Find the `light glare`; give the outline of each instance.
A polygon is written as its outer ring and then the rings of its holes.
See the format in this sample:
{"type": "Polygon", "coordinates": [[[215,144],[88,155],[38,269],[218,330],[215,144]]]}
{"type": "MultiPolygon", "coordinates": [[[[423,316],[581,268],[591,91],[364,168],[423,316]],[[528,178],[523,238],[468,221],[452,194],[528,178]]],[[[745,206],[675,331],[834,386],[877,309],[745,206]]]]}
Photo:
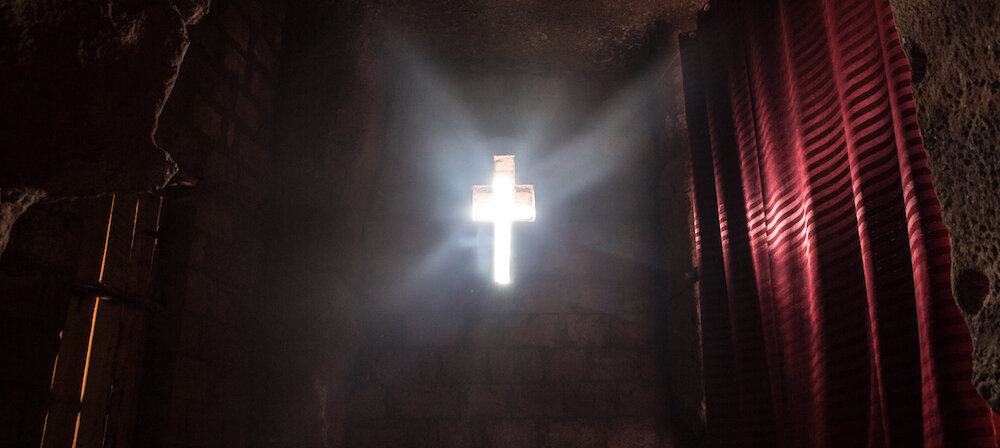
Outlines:
{"type": "Polygon", "coordinates": [[[510,283],[511,243],[511,233],[512,221],[534,221],[535,215],[533,186],[527,185],[515,185],[513,177],[513,156],[494,156],[495,170],[492,186],[473,186],[473,220],[478,221],[489,221],[494,223],[494,279],[497,284],[506,285],[510,283]],[[519,197],[521,203],[515,203],[515,196],[519,197]]]}

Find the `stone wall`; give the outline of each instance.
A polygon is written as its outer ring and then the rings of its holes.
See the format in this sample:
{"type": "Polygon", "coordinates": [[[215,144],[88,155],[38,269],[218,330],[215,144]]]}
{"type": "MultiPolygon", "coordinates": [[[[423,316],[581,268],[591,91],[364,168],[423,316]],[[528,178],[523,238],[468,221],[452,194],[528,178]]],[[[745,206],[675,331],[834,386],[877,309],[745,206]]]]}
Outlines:
{"type": "MultiPolygon", "coordinates": [[[[517,34],[542,39],[507,55],[520,61],[507,68],[472,44],[435,67],[385,25],[381,3],[305,2],[288,9],[290,27],[282,34],[285,10],[277,0],[217,0],[190,33],[191,46],[159,120],[154,140],[176,161],[181,173],[164,193],[158,257],[135,429],[136,446],[413,446],[661,446],[696,438],[699,411],[695,313],[688,289],[690,265],[683,160],[675,160],[680,122],[660,103],[672,82],[657,69],[620,73],[649,52],[650,33],[669,32],[656,2],[636,4],[651,13],[619,15],[625,22],[584,37],[562,30],[550,44],[532,29],[549,23],[527,12],[504,18],[517,34]],[[489,227],[467,222],[471,184],[488,182],[493,153],[518,153],[519,179],[539,188],[540,221],[515,227],[515,286],[497,290],[489,280],[489,227]],[[548,73],[533,71],[535,46],[545,55],[575,51],[548,73]]],[[[106,198],[37,205],[14,230],[15,244],[0,262],[0,287],[19,298],[2,302],[4,357],[20,361],[3,367],[0,444],[37,445],[50,397],[47,391],[69,298],[76,289],[76,255],[81,249],[80,220],[106,198]]],[[[453,34],[444,10],[428,30],[442,29],[436,52],[448,53],[453,34]]],[[[586,23],[603,24],[602,13],[592,12],[586,23]]],[[[560,18],[560,11],[546,9],[541,17],[560,18]]],[[[404,6],[393,17],[408,17],[404,6]]]]}
{"type": "MultiPolygon", "coordinates": [[[[143,307],[149,315],[137,328],[139,341],[149,340],[145,357],[118,359],[141,375],[138,408],[112,424],[135,428],[135,437],[124,440],[138,446],[246,446],[250,443],[252,350],[257,319],[257,285],[272,172],[273,108],[284,12],[283,2],[264,0],[212,1],[211,11],[189,29],[191,43],[175,86],[171,77],[164,89],[174,88],[160,115],[153,145],[151,123],[144,120],[149,148],[167,151],[182,171],[172,186],[158,193],[164,196],[159,232],[153,226],[134,229],[144,239],[158,238],[155,286],[143,307]]],[[[0,260],[0,364],[0,446],[38,446],[47,412],[54,401],[50,386],[69,305],[80,292],[84,278],[79,275],[96,245],[97,257],[87,263],[102,265],[100,253],[111,195],[90,199],[62,200],[35,205],[13,226],[11,246],[0,260]],[[84,230],[95,225],[102,228],[97,236],[84,230]]],[[[60,184],[59,195],[92,193],[120,188],[156,188],[164,179],[140,187],[110,179],[97,179],[85,185],[60,184]]],[[[130,164],[132,155],[104,151],[100,162],[119,170],[143,170],[130,164]]],[[[159,112],[160,104],[150,103],[148,113],[159,112]]],[[[102,91],[97,95],[114,96],[123,92],[102,91]]]]}
{"type": "MultiPolygon", "coordinates": [[[[689,419],[672,395],[671,375],[677,367],[666,346],[669,291],[683,291],[683,264],[667,267],[656,187],[667,155],[659,138],[658,87],[642,74],[638,79],[542,73],[478,73],[441,67],[409,48],[393,69],[386,143],[364,226],[360,304],[360,344],[351,378],[347,418],[347,446],[508,447],[631,447],[678,446],[682,431],[672,423],[689,419]],[[537,222],[514,225],[513,284],[504,288],[492,284],[491,225],[470,222],[471,185],[490,182],[493,154],[515,153],[518,182],[535,184],[539,213],[537,222]]],[[[690,250],[675,246],[682,260],[690,261],[690,250]]],[[[671,210],[686,224],[686,209],[671,210]]]]}
{"type": "MultiPolygon", "coordinates": [[[[693,246],[695,242],[693,219],[691,174],[689,141],[683,100],[668,98],[661,103],[661,112],[654,114],[663,120],[660,137],[664,160],[659,178],[660,227],[662,232],[665,282],[666,288],[661,294],[665,309],[664,349],[670,359],[667,372],[669,379],[669,396],[672,409],[671,422],[688,440],[702,441],[706,421],[703,383],[701,329],[701,314],[697,294],[696,260],[693,246]]],[[[669,69],[665,71],[660,81],[666,91],[683,93],[679,60],[674,60],[669,69]]]]}
{"type": "Polygon", "coordinates": [[[911,61],[919,120],[945,222],[951,234],[953,265],[953,292],[973,334],[975,367],[973,381],[980,394],[990,402],[994,409],[1000,408],[1000,255],[1000,85],[1000,5],[990,0],[953,2],[941,0],[893,0],[893,5],[898,29],[911,61]]]}
{"type": "Polygon", "coordinates": [[[176,165],[151,138],[164,102],[168,97],[188,45],[187,27],[197,22],[207,10],[208,0],[182,0],[82,2],[56,0],[49,2],[5,2],[0,8],[0,105],[0,182],[0,254],[4,251],[11,225],[25,208],[43,197],[89,196],[109,192],[135,192],[161,188],[176,170],[176,165]]]}
{"type": "Polygon", "coordinates": [[[180,166],[179,183],[186,184],[167,190],[161,220],[158,288],[163,310],[152,314],[135,444],[139,446],[248,446],[252,432],[251,379],[257,361],[253,357],[254,336],[259,330],[257,296],[272,174],[273,109],[284,13],[284,2],[265,0],[216,0],[202,22],[191,28],[192,43],[170,100],[165,106],[155,137],[180,166]]]}
{"type": "MultiPolygon", "coordinates": [[[[417,27],[432,34],[414,37],[397,20],[413,20],[407,7],[311,3],[291,11],[286,38],[276,152],[274,219],[270,226],[260,328],[256,408],[259,444],[269,446],[667,446],[680,440],[695,443],[701,422],[696,310],[689,290],[690,254],[685,163],[677,101],[671,95],[677,69],[634,63],[652,51],[648,28],[627,28],[629,60],[618,56],[604,66],[564,64],[533,71],[531,58],[508,65],[476,51],[476,43],[450,40],[452,22],[472,13],[455,5],[455,17],[443,12],[417,27]],[[471,185],[489,181],[493,154],[518,153],[518,180],[537,185],[542,219],[515,228],[515,287],[495,289],[489,277],[489,227],[468,222],[471,185]]],[[[618,44],[588,34],[554,46],[614,47],[618,44]]],[[[529,28],[539,23],[520,15],[511,26],[529,28]]],[[[654,27],[669,42],[669,25],[654,27]]]]}
{"type": "Polygon", "coordinates": [[[384,89],[379,47],[373,24],[380,11],[376,3],[304,2],[289,10],[278,112],[272,212],[267,241],[267,263],[262,286],[260,319],[255,336],[260,363],[255,373],[254,439],[259,446],[337,447],[346,445],[344,420],[348,404],[348,379],[358,342],[358,300],[362,228],[374,173],[380,160],[384,107],[384,89]]]}

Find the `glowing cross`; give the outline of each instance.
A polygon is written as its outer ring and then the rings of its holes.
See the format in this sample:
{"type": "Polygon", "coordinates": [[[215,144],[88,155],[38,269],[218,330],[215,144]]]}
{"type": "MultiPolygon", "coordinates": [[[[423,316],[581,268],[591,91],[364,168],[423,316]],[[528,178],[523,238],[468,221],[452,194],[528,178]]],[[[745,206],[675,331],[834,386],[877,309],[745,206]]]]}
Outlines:
{"type": "Polygon", "coordinates": [[[534,221],[536,215],[533,185],[515,185],[514,180],[514,155],[494,155],[494,175],[492,185],[473,185],[473,220],[494,222],[494,281],[501,284],[510,284],[511,236],[511,225],[513,221],[534,221]]]}

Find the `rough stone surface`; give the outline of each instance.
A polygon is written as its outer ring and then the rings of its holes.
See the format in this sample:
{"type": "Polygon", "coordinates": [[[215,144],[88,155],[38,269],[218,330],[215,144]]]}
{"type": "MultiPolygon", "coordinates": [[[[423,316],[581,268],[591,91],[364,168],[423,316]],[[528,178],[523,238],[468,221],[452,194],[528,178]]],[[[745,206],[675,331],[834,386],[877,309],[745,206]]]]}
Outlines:
{"type": "MultiPolygon", "coordinates": [[[[176,171],[176,164],[152,139],[159,113],[171,90],[188,43],[186,27],[207,12],[209,0],[161,0],[55,1],[7,0],[0,3],[0,113],[0,189],[23,188],[43,190],[51,196],[84,196],[117,191],[143,191],[161,188],[176,171]]],[[[8,238],[7,226],[0,226],[0,241],[8,238]]]]}
{"type": "Polygon", "coordinates": [[[267,385],[254,384],[255,374],[268,359],[256,357],[256,336],[277,323],[258,308],[258,292],[268,232],[266,226],[272,181],[273,102],[286,2],[278,0],[212,0],[212,10],[190,29],[191,43],[175,85],[161,115],[155,138],[180,166],[180,176],[196,185],[165,189],[162,209],[156,287],[163,310],[150,316],[149,355],[144,365],[133,446],[255,446],[257,410],[251,401],[256,391],[267,385]]]}
{"type": "MultiPolygon", "coordinates": [[[[154,267],[156,278],[150,304],[149,325],[138,336],[147,340],[148,358],[129,366],[144,373],[135,413],[121,420],[112,418],[113,427],[135,429],[127,446],[255,446],[251,395],[261,387],[251,383],[260,361],[253,355],[256,335],[271,322],[257,322],[257,291],[271,182],[273,112],[285,3],[280,0],[214,0],[210,12],[189,29],[191,45],[184,53],[184,62],[156,124],[155,141],[180,167],[185,187],[174,187],[156,192],[163,197],[154,267]]],[[[0,360],[0,436],[0,446],[39,446],[46,413],[53,399],[51,388],[53,365],[71,297],[78,293],[80,282],[94,283],[92,264],[101,263],[104,231],[96,238],[85,228],[106,226],[109,194],[94,198],[48,200],[30,207],[12,227],[10,244],[0,259],[0,360]]],[[[66,92],[69,106],[104,94],[111,101],[138,86],[127,83],[121,86],[91,85],[95,92],[66,92]]],[[[187,22],[204,12],[204,2],[177,2],[159,18],[188,17],[187,22]]],[[[21,208],[30,197],[0,186],[0,214],[21,208]]],[[[145,168],[126,164],[132,153],[109,150],[92,156],[113,159],[107,167],[137,173],[145,168]]],[[[85,9],[84,2],[24,2],[23,8],[62,8],[69,14],[85,9]]],[[[95,190],[125,188],[118,178],[99,178],[108,173],[92,173],[95,190]]],[[[52,196],[88,193],[81,185],[55,190],[52,196]]],[[[25,155],[2,147],[0,161],[25,155]]],[[[99,29],[86,29],[81,35],[100,41],[99,29]]],[[[109,131],[136,132],[140,129],[126,123],[109,131]]],[[[151,228],[135,227],[131,235],[152,236],[151,228]]],[[[152,17],[156,3],[145,1],[143,12],[152,17]]],[[[146,88],[165,96],[165,83],[146,88]]],[[[151,122],[144,124],[145,141],[151,142],[151,122]]],[[[117,12],[118,1],[103,3],[117,12]]],[[[141,146],[116,148],[136,152],[141,146]]],[[[0,223],[10,223],[8,216],[0,215],[0,223]]],[[[174,41],[160,41],[158,45],[175,45],[174,41]]],[[[0,173],[0,184],[10,179],[0,173]]],[[[153,183],[135,189],[156,188],[153,183]]],[[[56,164],[51,175],[60,175],[56,164]]],[[[56,28],[53,33],[73,31],[56,28]]]]}
{"type": "Polygon", "coordinates": [[[429,51],[437,57],[462,63],[473,69],[521,69],[552,72],[556,70],[602,72],[624,67],[648,55],[652,43],[661,43],[672,40],[672,36],[661,40],[663,31],[691,28],[695,13],[706,2],[699,0],[656,1],[652,0],[627,1],[603,0],[582,4],[573,0],[438,0],[419,2],[394,0],[384,6],[385,26],[397,37],[429,51]]]}
{"type": "Polygon", "coordinates": [[[11,228],[19,216],[24,213],[27,208],[45,197],[45,192],[41,190],[25,188],[0,188],[0,255],[4,252],[8,242],[11,228]]]}
{"type": "Polygon", "coordinates": [[[0,155],[0,181],[4,187],[22,186],[40,188],[53,193],[78,195],[117,191],[140,191],[160,187],[174,172],[174,163],[153,141],[152,136],[161,107],[168,96],[188,44],[186,26],[197,21],[208,9],[208,0],[151,2],[130,0],[77,2],[73,1],[40,2],[11,0],[0,3],[0,33],[8,43],[0,48],[0,103],[5,104],[0,117],[0,155]]]}
{"type": "Polygon", "coordinates": [[[972,332],[974,345],[974,385],[995,410],[1000,410],[1000,75],[1000,4],[992,0],[949,1],[945,0],[893,0],[893,4],[898,28],[913,67],[918,116],[945,222],[951,234],[953,265],[953,288],[956,299],[972,332]]]}

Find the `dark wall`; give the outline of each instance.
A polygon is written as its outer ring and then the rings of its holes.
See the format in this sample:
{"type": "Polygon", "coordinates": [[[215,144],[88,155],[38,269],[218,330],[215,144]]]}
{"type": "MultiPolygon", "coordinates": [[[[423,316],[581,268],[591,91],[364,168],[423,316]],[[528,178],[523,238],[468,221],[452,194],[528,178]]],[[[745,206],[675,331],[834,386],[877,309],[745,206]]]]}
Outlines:
{"type": "MultiPolygon", "coordinates": [[[[273,107],[284,11],[283,3],[265,0],[213,1],[208,15],[189,28],[191,43],[172,92],[159,119],[155,140],[178,164],[182,174],[174,181],[188,186],[173,186],[157,193],[164,197],[159,234],[154,227],[136,229],[143,239],[159,238],[153,292],[138,298],[149,302],[137,336],[146,341],[145,356],[121,360],[141,371],[138,409],[112,424],[135,428],[134,446],[248,446],[252,427],[250,399],[254,338],[257,327],[257,285],[272,172],[273,107]]],[[[98,281],[80,274],[88,264],[100,266],[104,232],[88,233],[85,229],[106,226],[110,195],[92,199],[63,200],[35,205],[14,226],[12,244],[0,260],[0,355],[5,361],[0,366],[0,446],[39,446],[47,410],[53,402],[50,381],[69,307],[85,283],[98,281]]]]}
{"type": "Polygon", "coordinates": [[[665,106],[677,70],[657,58],[646,69],[579,72],[509,69],[430,58],[373,5],[309,4],[291,11],[286,35],[275,160],[275,197],[263,280],[258,375],[255,383],[258,439],[263,446],[654,446],[696,438],[700,408],[696,314],[685,274],[690,270],[687,194],[677,106],[665,106]],[[515,226],[515,286],[496,289],[489,277],[490,228],[468,221],[472,184],[489,182],[493,154],[518,154],[518,181],[535,184],[539,192],[539,222],[515,226]]]}
{"type": "Polygon", "coordinates": [[[255,443],[264,446],[345,446],[343,419],[347,411],[348,378],[357,344],[360,238],[373,175],[379,161],[383,132],[384,94],[377,42],[373,38],[373,20],[377,13],[377,4],[332,2],[305,2],[290,10],[285,36],[274,168],[275,183],[267,241],[267,262],[262,279],[260,322],[255,335],[260,363],[255,372],[255,443]]]}
{"type": "Polygon", "coordinates": [[[165,107],[155,138],[179,164],[182,182],[194,182],[194,187],[176,187],[166,193],[161,224],[158,287],[163,310],[151,316],[147,354],[138,413],[136,446],[248,446],[252,429],[251,378],[256,363],[252,351],[259,326],[257,285],[261,270],[265,218],[272,175],[271,146],[273,133],[273,108],[284,12],[283,2],[264,0],[213,0],[210,13],[191,30],[191,45],[170,98],[165,107]]]}
{"type": "Polygon", "coordinates": [[[364,223],[360,304],[361,341],[352,376],[347,418],[348,446],[505,447],[565,446],[582,447],[675,446],[678,430],[670,424],[669,372],[673,361],[665,350],[665,314],[668,285],[657,203],[657,181],[666,156],[658,138],[657,85],[643,76],[636,79],[541,73],[479,73],[443,68],[410,49],[393,70],[385,149],[364,223]],[[534,184],[537,196],[538,220],[513,226],[513,283],[505,287],[492,284],[491,227],[470,222],[471,185],[490,182],[493,154],[516,154],[517,182],[534,184]]]}
{"type": "MultiPolygon", "coordinates": [[[[466,63],[424,61],[386,28],[379,5],[308,2],[289,9],[288,28],[282,1],[216,0],[207,15],[189,29],[191,43],[154,137],[179,165],[180,174],[164,196],[159,233],[155,280],[142,336],[146,341],[135,422],[134,446],[401,446],[664,445],[698,432],[697,322],[685,275],[691,269],[683,159],[677,159],[680,123],[668,104],[676,66],[622,72],[621,57],[604,74],[588,59],[586,72],[471,67],[466,63]],[[489,226],[469,223],[466,214],[471,184],[488,182],[493,153],[517,153],[519,181],[534,183],[539,193],[539,222],[515,226],[515,286],[497,290],[489,280],[489,226]]],[[[68,303],[79,288],[78,256],[90,242],[81,228],[108,197],[37,205],[15,226],[12,247],[0,261],[3,357],[18,361],[1,367],[0,446],[37,446],[51,396],[48,389],[68,303]]],[[[639,55],[644,31],[631,30],[627,55],[639,55]]]]}

